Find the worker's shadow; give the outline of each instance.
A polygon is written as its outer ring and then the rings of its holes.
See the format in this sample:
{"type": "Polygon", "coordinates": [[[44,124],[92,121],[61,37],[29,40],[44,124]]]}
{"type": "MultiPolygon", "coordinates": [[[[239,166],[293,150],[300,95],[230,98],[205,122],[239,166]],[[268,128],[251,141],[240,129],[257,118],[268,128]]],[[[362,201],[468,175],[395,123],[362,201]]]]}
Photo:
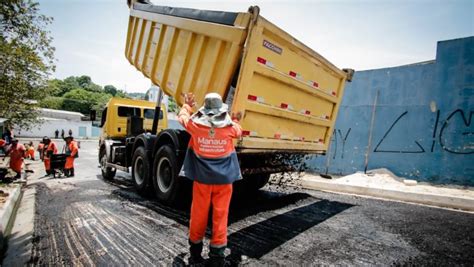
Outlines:
{"type": "MultiPolygon", "coordinates": [[[[228,243],[231,253],[227,258],[232,265],[237,265],[241,263],[243,258],[258,259],[302,233],[353,206],[350,204],[316,198],[306,193],[299,192],[289,193],[281,193],[262,190],[248,197],[243,196],[233,198],[229,212],[229,222],[230,228],[238,228],[238,223],[247,218],[258,214],[268,219],[244,227],[234,232],[228,236],[228,243]],[[289,210],[281,213],[281,209],[289,210]]],[[[125,186],[120,182],[122,187],[113,191],[115,195],[146,207],[187,227],[189,223],[189,217],[190,203],[176,207],[171,207],[149,199],[143,198],[135,193],[132,186],[125,186]]],[[[184,266],[186,254],[179,254],[174,260],[173,266],[184,266]]],[[[210,239],[211,219],[205,235],[210,239]]],[[[244,221],[243,225],[248,224],[244,221]]]]}

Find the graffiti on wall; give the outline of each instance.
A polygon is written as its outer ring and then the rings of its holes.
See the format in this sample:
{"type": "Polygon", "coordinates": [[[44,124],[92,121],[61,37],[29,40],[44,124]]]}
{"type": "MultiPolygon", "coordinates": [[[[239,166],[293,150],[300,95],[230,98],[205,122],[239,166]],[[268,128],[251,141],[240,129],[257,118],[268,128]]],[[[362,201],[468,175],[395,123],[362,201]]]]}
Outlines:
{"type": "MultiPolygon", "coordinates": [[[[402,112],[399,116],[396,117],[375,145],[373,152],[378,153],[395,153],[414,154],[434,152],[437,143],[444,152],[455,154],[474,154],[474,124],[472,122],[474,111],[465,111],[461,109],[456,109],[447,114],[443,120],[441,118],[442,111],[437,109],[435,121],[433,125],[433,130],[430,132],[431,138],[429,145],[424,145],[417,140],[413,140],[414,148],[403,148],[397,149],[392,147],[391,149],[384,149],[384,143],[387,143],[390,138],[394,133],[394,129],[401,126],[402,121],[408,119],[411,114],[407,111],[402,112]]],[[[343,159],[346,148],[346,144],[350,135],[352,128],[346,130],[340,129],[334,129],[331,140],[332,144],[333,158],[339,157],[343,159]]],[[[394,145],[392,141],[392,146],[394,145]]]]}
{"type": "Polygon", "coordinates": [[[346,142],[351,131],[351,128],[349,128],[345,133],[340,129],[334,129],[333,132],[331,142],[333,143],[332,145],[334,149],[333,158],[334,159],[336,158],[338,149],[338,140],[340,137],[341,149],[341,154],[340,156],[342,160],[344,157],[345,148],[346,142]]]}

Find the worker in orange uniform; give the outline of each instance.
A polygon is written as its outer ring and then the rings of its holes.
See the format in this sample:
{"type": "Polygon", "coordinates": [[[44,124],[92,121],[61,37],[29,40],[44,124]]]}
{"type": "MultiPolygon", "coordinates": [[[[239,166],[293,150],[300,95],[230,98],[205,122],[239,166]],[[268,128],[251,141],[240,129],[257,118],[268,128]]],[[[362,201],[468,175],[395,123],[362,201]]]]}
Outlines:
{"type": "Polygon", "coordinates": [[[49,137],[45,136],[42,140],[43,145],[42,152],[46,175],[50,175],[51,173],[51,158],[53,154],[57,154],[58,152],[57,146],[49,137]]]}
{"type": "Polygon", "coordinates": [[[212,206],[212,234],[209,252],[209,265],[214,266],[224,266],[225,262],[224,252],[227,245],[227,234],[228,212],[233,188],[231,183],[242,178],[239,163],[232,139],[240,137],[242,132],[239,122],[242,114],[239,113],[231,118],[228,113],[228,106],[223,103],[220,95],[216,93],[210,93],[205,96],[204,106],[191,116],[194,103],[194,94],[190,93],[185,95],[185,103],[181,109],[178,116],[179,121],[191,136],[184,162],[180,175],[193,180],[193,198],[192,202],[189,235],[190,252],[189,265],[200,265],[204,263],[202,256],[203,240],[207,225],[210,207],[212,206]]]}
{"type": "Polygon", "coordinates": [[[65,137],[65,139],[66,143],[65,148],[66,159],[65,168],[65,175],[68,177],[72,177],[75,175],[74,172],[74,161],[78,156],[78,146],[76,142],[73,137],[74,136],[69,136],[65,137]]]}
{"type": "Polygon", "coordinates": [[[25,150],[26,148],[25,157],[28,159],[35,160],[35,149],[32,141],[30,141],[30,142],[26,144],[25,142],[25,150]]]}
{"type": "Polygon", "coordinates": [[[44,145],[43,141],[40,141],[40,142],[37,147],[37,150],[40,156],[40,160],[43,161],[44,159],[43,151],[44,147],[44,145]]]}
{"type": "Polygon", "coordinates": [[[16,176],[13,178],[20,178],[21,176],[22,167],[26,149],[25,148],[22,144],[19,144],[18,140],[14,137],[11,141],[11,146],[8,152],[10,156],[10,167],[15,173],[16,171],[16,176]]]}

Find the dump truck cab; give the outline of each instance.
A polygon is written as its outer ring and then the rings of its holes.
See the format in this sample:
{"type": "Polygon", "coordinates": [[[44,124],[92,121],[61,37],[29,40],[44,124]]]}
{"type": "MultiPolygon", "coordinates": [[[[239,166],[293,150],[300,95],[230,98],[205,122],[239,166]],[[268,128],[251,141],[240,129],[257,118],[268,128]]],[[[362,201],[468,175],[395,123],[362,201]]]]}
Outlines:
{"type": "MultiPolygon", "coordinates": [[[[127,171],[131,163],[130,159],[136,139],[148,139],[139,136],[149,136],[152,128],[155,110],[155,103],[147,101],[119,98],[113,97],[107,104],[102,113],[100,124],[102,131],[99,142],[99,159],[101,166],[103,177],[107,179],[112,179],[115,175],[116,169],[127,171]]],[[[168,127],[168,122],[166,108],[162,103],[159,118],[158,131],[162,131],[168,127]]]]}
{"type": "MultiPolygon", "coordinates": [[[[132,118],[141,118],[143,121],[143,132],[151,131],[155,109],[155,103],[149,101],[141,100],[127,99],[114,97],[110,99],[102,113],[101,122],[102,131],[101,140],[110,139],[123,139],[135,134],[129,131],[134,131],[134,129],[127,129],[131,126],[135,126],[135,124],[126,124],[132,118]]],[[[165,106],[162,104],[161,109],[162,111],[159,118],[159,130],[166,129],[168,125],[167,115],[165,106]]]]}

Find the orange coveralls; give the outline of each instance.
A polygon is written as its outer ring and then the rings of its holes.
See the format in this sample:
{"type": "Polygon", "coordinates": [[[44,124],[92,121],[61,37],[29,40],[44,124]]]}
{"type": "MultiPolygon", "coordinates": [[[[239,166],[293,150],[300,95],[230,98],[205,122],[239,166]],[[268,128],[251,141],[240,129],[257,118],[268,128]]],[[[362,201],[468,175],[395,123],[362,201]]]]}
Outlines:
{"type": "Polygon", "coordinates": [[[239,166],[232,139],[240,137],[242,131],[240,125],[235,121],[233,125],[222,128],[214,128],[214,132],[210,132],[210,128],[193,122],[190,118],[192,111],[191,107],[185,104],[179,113],[179,121],[191,136],[185,161],[181,175],[193,180],[193,194],[189,234],[189,240],[195,244],[201,243],[204,237],[207,225],[210,206],[212,205],[212,235],[210,245],[217,248],[225,247],[227,244],[227,230],[229,206],[232,194],[232,182],[241,178],[239,166]],[[207,173],[207,177],[189,177],[192,176],[205,175],[208,164],[212,165],[213,170],[207,173]],[[193,165],[193,160],[200,162],[189,168],[191,172],[183,173],[187,168],[186,164],[193,165]],[[232,173],[232,177],[224,177],[223,174],[232,173]],[[228,169],[237,169],[237,171],[227,172],[228,169]],[[223,160],[221,165],[214,163],[223,160]],[[205,160],[210,160],[207,164],[205,160]]]}
{"type": "Polygon", "coordinates": [[[66,158],[65,169],[70,169],[74,168],[74,161],[76,156],[78,152],[78,149],[77,142],[73,141],[71,141],[69,145],[67,143],[66,146],[66,154],[68,155],[66,158]]]}
{"type": "Polygon", "coordinates": [[[49,145],[43,147],[43,157],[45,169],[48,174],[49,172],[51,167],[50,166],[51,161],[50,154],[57,154],[58,152],[57,147],[55,143],[51,141],[49,144],[49,145]]]}
{"type": "Polygon", "coordinates": [[[21,173],[23,161],[25,154],[25,147],[21,144],[15,144],[17,145],[12,145],[9,151],[10,159],[10,168],[17,173],[21,173]]]}
{"type": "Polygon", "coordinates": [[[43,143],[39,143],[37,148],[37,152],[38,151],[40,156],[40,160],[43,160],[44,158],[43,151],[44,145],[43,143]]]}
{"type": "Polygon", "coordinates": [[[35,150],[33,146],[32,146],[28,147],[28,148],[26,152],[26,157],[31,159],[34,160],[35,160],[35,150]]]}

